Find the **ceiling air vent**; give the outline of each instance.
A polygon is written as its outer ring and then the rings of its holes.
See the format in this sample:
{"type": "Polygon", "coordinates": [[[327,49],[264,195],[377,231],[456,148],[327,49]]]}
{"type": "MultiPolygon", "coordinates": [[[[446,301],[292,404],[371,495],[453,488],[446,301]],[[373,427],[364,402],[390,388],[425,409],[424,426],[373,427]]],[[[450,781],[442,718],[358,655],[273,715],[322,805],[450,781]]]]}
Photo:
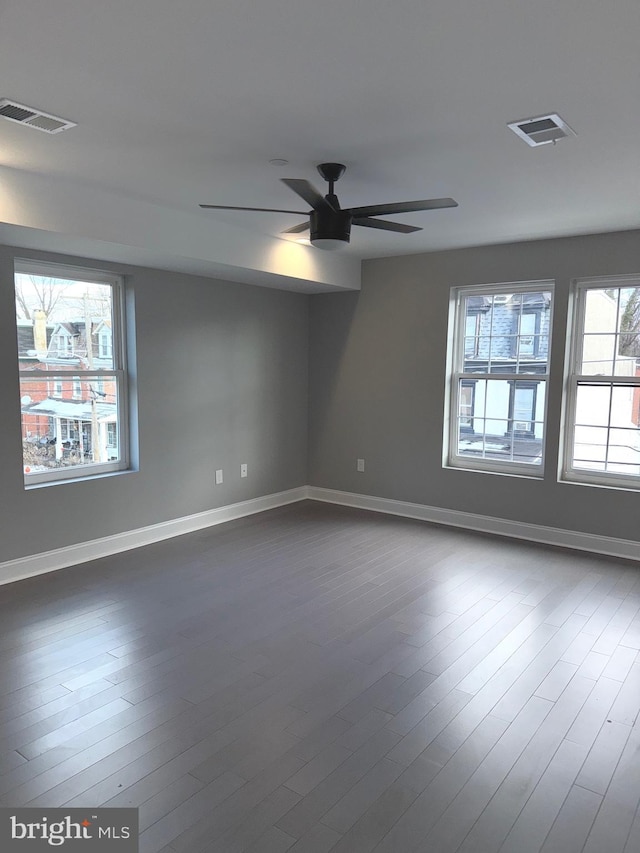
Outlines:
{"type": "Polygon", "coordinates": [[[576,134],[558,114],[550,114],[508,123],[510,129],[530,146],[534,147],[551,143],[567,137],[576,136],[576,134]]]}
{"type": "Polygon", "coordinates": [[[76,126],[76,123],[61,118],[7,99],[0,99],[0,117],[52,134],[58,133],[65,130],[76,126]]]}

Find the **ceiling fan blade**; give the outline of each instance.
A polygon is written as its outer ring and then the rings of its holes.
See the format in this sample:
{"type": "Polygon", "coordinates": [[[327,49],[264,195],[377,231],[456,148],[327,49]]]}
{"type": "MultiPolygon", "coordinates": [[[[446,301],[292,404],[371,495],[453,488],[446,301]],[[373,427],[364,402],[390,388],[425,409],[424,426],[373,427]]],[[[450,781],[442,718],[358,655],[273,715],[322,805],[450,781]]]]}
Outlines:
{"type": "Polygon", "coordinates": [[[355,217],[368,216],[387,215],[391,214],[412,212],[453,207],[457,207],[458,203],[454,200],[450,198],[438,198],[436,199],[431,199],[365,206],[352,208],[347,211],[355,217]]]}
{"type": "Polygon", "coordinates": [[[355,217],[353,220],[353,224],[362,226],[403,233],[410,233],[422,230],[422,228],[389,221],[376,219],[365,217],[355,217]]]}
{"type": "Polygon", "coordinates": [[[323,210],[328,211],[335,212],[335,208],[307,181],[303,179],[281,178],[282,182],[309,204],[314,210],[319,211],[323,210]]]}
{"type": "Polygon", "coordinates": [[[286,229],[282,233],[287,234],[291,234],[300,233],[310,228],[310,223],[308,221],[291,227],[286,229]]]}
{"type": "Polygon", "coordinates": [[[199,207],[205,209],[235,210],[240,211],[272,212],[293,214],[302,216],[307,215],[307,211],[298,211],[277,209],[246,207],[241,207],[222,205],[199,204],[199,207]]]}

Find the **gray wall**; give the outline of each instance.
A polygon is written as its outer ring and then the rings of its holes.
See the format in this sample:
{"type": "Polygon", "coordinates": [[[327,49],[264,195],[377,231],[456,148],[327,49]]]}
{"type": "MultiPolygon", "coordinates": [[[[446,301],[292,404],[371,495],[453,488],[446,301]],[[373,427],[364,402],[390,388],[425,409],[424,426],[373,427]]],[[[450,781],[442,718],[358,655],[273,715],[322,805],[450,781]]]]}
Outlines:
{"type": "MultiPolygon", "coordinates": [[[[557,451],[569,282],[572,277],[640,273],[640,232],[628,232],[365,261],[362,292],[308,296],[141,268],[123,268],[96,262],[93,266],[125,272],[135,300],[136,349],[134,379],[138,397],[139,469],[133,473],[24,491],[21,467],[13,292],[13,257],[46,257],[0,246],[0,480],[0,562],[102,537],[309,483],[315,485],[579,531],[640,540],[640,494],[557,482],[557,451]],[[556,279],[546,476],[543,481],[442,468],[442,443],[449,290],[454,285],[542,279],[556,279]],[[214,470],[224,468],[225,484],[214,486],[214,470]],[[239,479],[239,463],[248,462],[250,478],[239,479]],[[356,457],[366,458],[365,474],[355,472],[356,457]]],[[[81,259],[46,256],[54,261],[92,266],[81,259]]]]}
{"type": "Polygon", "coordinates": [[[298,486],[307,483],[308,346],[308,296],[142,268],[123,268],[108,264],[0,247],[0,522],[0,562],[106,536],[298,486]],[[24,490],[22,475],[13,286],[13,257],[42,257],[49,260],[125,272],[134,299],[136,336],[134,383],[137,391],[139,430],[139,470],[122,475],[24,490]],[[225,483],[215,486],[214,469],[223,467],[225,483]],[[239,479],[240,462],[248,462],[249,478],[239,479]]]}
{"type": "Polygon", "coordinates": [[[558,447],[568,296],[572,277],[640,273],[640,231],[456,250],[364,262],[362,290],[358,293],[311,296],[310,352],[309,475],[313,485],[583,532],[640,540],[640,495],[636,492],[557,482],[558,447]],[[449,296],[451,286],[533,280],[556,279],[556,289],[549,397],[546,476],[538,480],[443,468],[442,449],[449,296]],[[356,457],[366,458],[366,472],[356,473],[356,457]]]}

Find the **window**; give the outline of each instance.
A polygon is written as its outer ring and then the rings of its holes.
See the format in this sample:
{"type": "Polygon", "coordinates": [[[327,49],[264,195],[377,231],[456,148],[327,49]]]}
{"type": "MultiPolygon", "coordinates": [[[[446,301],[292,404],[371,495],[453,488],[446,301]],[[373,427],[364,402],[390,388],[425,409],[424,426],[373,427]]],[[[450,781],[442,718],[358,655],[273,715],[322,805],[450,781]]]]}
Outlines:
{"type": "Polygon", "coordinates": [[[100,329],[98,337],[98,357],[102,359],[111,359],[112,353],[111,330],[105,325],[100,329]]]}
{"type": "Polygon", "coordinates": [[[447,463],[453,466],[533,476],[542,476],[553,283],[545,282],[460,288],[453,291],[452,316],[453,327],[450,381],[450,412],[446,439],[448,447],[447,463]]]}
{"type": "Polygon", "coordinates": [[[582,279],[575,283],[569,369],[566,397],[563,478],[583,482],[640,489],[640,278],[582,279]]]}
{"type": "Polygon", "coordinates": [[[15,278],[17,319],[20,325],[31,321],[36,357],[19,363],[24,475],[26,486],[117,471],[128,467],[127,440],[127,379],[125,370],[123,284],[118,276],[96,271],[23,261],[16,264],[15,278]]]}
{"type": "Polygon", "coordinates": [[[514,384],[513,393],[510,394],[510,406],[509,417],[513,424],[514,435],[518,437],[528,436],[535,439],[535,426],[537,391],[537,383],[518,382],[514,384]]]}
{"type": "Polygon", "coordinates": [[[537,324],[540,316],[538,312],[523,312],[519,319],[519,352],[521,356],[523,355],[534,356],[536,349],[535,345],[537,339],[536,332],[539,327],[537,324]]]}

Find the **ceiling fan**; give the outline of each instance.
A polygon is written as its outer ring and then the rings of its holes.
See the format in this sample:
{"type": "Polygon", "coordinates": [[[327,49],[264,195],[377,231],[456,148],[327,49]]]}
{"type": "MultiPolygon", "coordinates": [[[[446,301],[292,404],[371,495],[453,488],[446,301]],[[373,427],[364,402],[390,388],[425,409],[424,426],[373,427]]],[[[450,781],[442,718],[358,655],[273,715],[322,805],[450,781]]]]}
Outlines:
{"type": "Polygon", "coordinates": [[[342,209],[334,192],[334,184],[346,170],[345,165],[338,163],[321,163],[317,167],[319,173],[329,185],[329,192],[324,197],[305,179],[284,178],[280,179],[312,208],[310,212],[278,209],[201,204],[200,208],[209,209],[255,211],[286,213],[309,216],[308,221],[287,229],[282,233],[289,234],[301,233],[310,228],[310,242],[317,248],[336,249],[349,243],[352,224],[402,233],[408,233],[423,230],[419,227],[373,218],[378,216],[459,206],[452,198],[440,198],[374,205],[342,209]]]}

